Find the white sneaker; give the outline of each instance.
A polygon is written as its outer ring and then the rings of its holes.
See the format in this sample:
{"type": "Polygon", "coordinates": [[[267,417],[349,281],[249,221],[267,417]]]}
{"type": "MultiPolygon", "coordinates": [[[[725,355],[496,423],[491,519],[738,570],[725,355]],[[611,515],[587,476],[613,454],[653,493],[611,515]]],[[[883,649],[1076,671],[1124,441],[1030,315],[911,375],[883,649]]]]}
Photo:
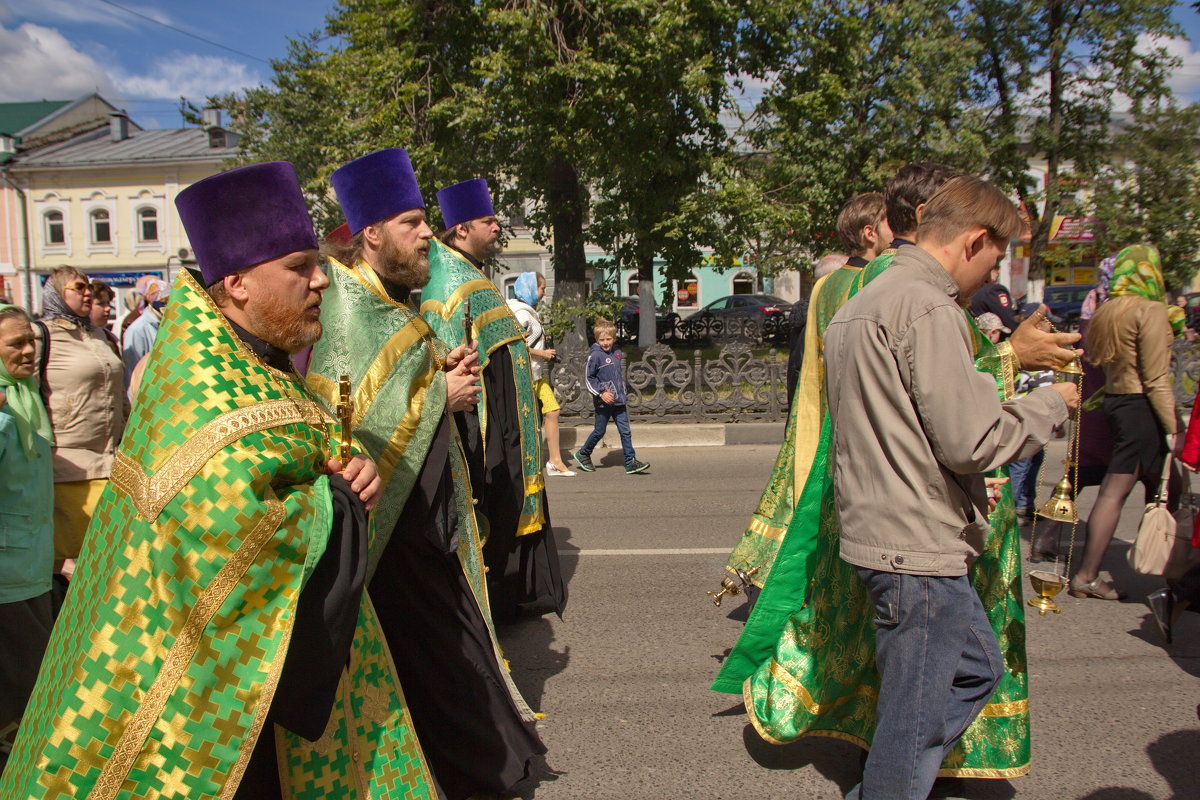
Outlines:
{"type": "Polygon", "coordinates": [[[554,466],[551,462],[547,462],[545,466],[549,476],[554,476],[571,477],[577,475],[573,470],[560,470],[554,466]]]}

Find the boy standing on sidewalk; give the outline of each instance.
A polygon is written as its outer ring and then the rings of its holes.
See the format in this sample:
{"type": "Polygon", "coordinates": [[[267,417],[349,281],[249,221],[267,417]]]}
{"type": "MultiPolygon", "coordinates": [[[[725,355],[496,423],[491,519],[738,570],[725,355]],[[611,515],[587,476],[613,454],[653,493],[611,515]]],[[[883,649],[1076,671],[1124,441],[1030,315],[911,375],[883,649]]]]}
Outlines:
{"type": "Polygon", "coordinates": [[[622,371],[623,352],[615,348],[616,332],[615,324],[607,320],[600,320],[593,328],[595,342],[590,349],[585,369],[585,382],[592,395],[595,409],[595,427],[583,446],[572,456],[580,469],[586,472],[595,472],[590,455],[605,433],[610,419],[615,420],[621,439],[627,474],[636,474],[648,470],[649,464],[637,460],[632,443],[626,402],[627,398],[622,371]]]}

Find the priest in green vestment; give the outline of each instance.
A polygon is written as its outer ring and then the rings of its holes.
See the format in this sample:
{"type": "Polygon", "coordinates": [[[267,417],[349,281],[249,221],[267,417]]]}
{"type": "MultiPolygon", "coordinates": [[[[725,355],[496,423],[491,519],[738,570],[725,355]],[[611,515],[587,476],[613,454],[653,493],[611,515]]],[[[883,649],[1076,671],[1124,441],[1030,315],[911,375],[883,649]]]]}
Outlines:
{"type": "MultiPolygon", "coordinates": [[[[886,248],[892,237],[886,218],[882,193],[868,192],[855,196],[840,211],[836,225],[837,238],[849,255],[846,264],[817,280],[809,299],[804,347],[805,356],[785,429],[784,438],[772,474],[746,529],[727,561],[726,568],[731,574],[740,569],[749,574],[756,588],[765,585],[780,544],[786,534],[809,471],[819,437],[820,422],[825,410],[823,336],[827,323],[846,300],[852,282],[866,265],[886,248]]],[[[730,685],[740,687],[743,675],[730,685]]]]}
{"type": "Polygon", "coordinates": [[[353,432],[377,462],[384,489],[373,520],[384,546],[372,550],[368,570],[369,592],[381,598],[377,614],[409,701],[413,724],[435,779],[447,800],[462,800],[478,793],[505,793],[526,776],[533,757],[546,751],[535,730],[535,716],[512,682],[495,637],[481,551],[481,536],[459,424],[479,400],[477,353],[465,344],[443,342],[412,305],[410,295],[429,279],[428,253],[433,233],[425,221],[424,204],[408,153],[393,147],[358,158],[333,172],[332,182],[347,221],[344,244],[327,246],[330,285],[321,304],[325,334],[313,349],[307,376],[310,385],[332,411],[340,402],[339,380],[347,376],[353,432]]]}
{"type": "MultiPolygon", "coordinates": [[[[840,534],[832,483],[832,438],[825,412],[811,467],[786,536],[779,547],[774,569],[740,637],[713,686],[716,691],[742,692],[750,720],[765,740],[782,745],[804,735],[829,735],[869,747],[878,682],[874,664],[874,634],[870,600],[853,570],[839,555],[840,534]]],[[[941,774],[977,777],[1011,777],[1029,771],[1028,699],[1018,529],[1010,490],[1004,486],[999,504],[989,518],[992,534],[970,573],[1004,653],[1007,668],[992,700],[948,757],[941,774]]],[[[893,245],[862,269],[848,288],[849,297],[888,266],[899,248],[914,242],[919,208],[955,171],[937,164],[913,164],[901,169],[884,190],[888,221],[894,236],[893,245]]],[[[1071,359],[1073,351],[1064,348],[1079,335],[1042,333],[1031,324],[999,348],[976,334],[976,367],[994,376],[1001,399],[1011,399],[1012,378],[1022,363],[1051,368],[1071,359]]],[[[1003,467],[993,477],[1007,476],[1003,467]]]]}
{"type": "Polygon", "coordinates": [[[340,427],[293,370],[289,356],[320,337],[319,308],[327,280],[317,265],[316,240],[294,169],[286,162],[268,162],[212,176],[185,189],[175,200],[200,268],[179,273],[110,480],[97,508],[0,790],[4,800],[39,798],[396,798],[437,798],[371,599],[363,590],[372,533],[367,514],[381,487],[373,462],[357,454],[345,465],[330,455],[340,427]]]}
{"type": "Polygon", "coordinates": [[[485,530],[484,554],[493,616],[497,622],[512,622],[521,615],[538,615],[553,611],[561,615],[567,597],[550,520],[544,482],[539,405],[534,391],[530,356],[522,328],[495,285],[482,271],[483,264],[497,254],[498,227],[486,179],[477,178],[448,186],[437,193],[445,229],[429,250],[430,279],[421,294],[421,313],[440,338],[453,345],[465,340],[464,314],[469,305],[472,338],[478,342],[483,393],[478,412],[467,419],[463,445],[480,470],[473,481],[485,530]]]}

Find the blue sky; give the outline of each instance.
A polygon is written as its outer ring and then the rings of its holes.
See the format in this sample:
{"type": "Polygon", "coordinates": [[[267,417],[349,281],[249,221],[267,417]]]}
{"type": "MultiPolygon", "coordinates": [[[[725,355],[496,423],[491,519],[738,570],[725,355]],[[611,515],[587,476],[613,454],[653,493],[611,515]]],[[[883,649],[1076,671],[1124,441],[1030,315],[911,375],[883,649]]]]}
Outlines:
{"type": "MultiPolygon", "coordinates": [[[[178,127],[178,99],[181,95],[199,104],[208,95],[233,91],[267,81],[271,73],[267,60],[284,57],[288,40],[319,29],[336,0],[94,0],[0,0],[0,102],[73,98],[95,91],[126,110],[144,127],[178,127]]],[[[1200,44],[1200,18],[1189,3],[1177,9],[1176,18],[1190,38],[1173,41],[1168,46],[1184,63],[1172,80],[1175,91],[1184,101],[1200,101],[1200,44]]]]}

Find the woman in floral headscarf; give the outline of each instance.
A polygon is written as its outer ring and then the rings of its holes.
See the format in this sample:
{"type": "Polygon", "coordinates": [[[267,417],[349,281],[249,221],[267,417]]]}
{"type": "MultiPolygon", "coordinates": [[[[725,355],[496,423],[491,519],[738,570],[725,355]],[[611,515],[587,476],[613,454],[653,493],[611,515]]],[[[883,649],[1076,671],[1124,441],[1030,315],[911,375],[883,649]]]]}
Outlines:
{"type": "MultiPolygon", "coordinates": [[[[1167,303],[1158,250],[1151,245],[1133,245],[1117,253],[1106,300],[1096,311],[1087,330],[1086,349],[1089,361],[1104,368],[1106,378],[1103,411],[1114,437],[1113,454],[1088,521],[1084,555],[1069,588],[1072,596],[1116,600],[1125,596],[1099,576],[1099,568],[1119,520],[1122,505],[1136,482],[1141,481],[1150,493],[1156,492],[1169,448],[1168,438],[1178,431],[1176,405],[1169,372],[1172,341],[1184,332],[1184,309],[1167,303]]],[[[1172,480],[1172,498],[1177,494],[1178,480],[1172,480]]]]}

